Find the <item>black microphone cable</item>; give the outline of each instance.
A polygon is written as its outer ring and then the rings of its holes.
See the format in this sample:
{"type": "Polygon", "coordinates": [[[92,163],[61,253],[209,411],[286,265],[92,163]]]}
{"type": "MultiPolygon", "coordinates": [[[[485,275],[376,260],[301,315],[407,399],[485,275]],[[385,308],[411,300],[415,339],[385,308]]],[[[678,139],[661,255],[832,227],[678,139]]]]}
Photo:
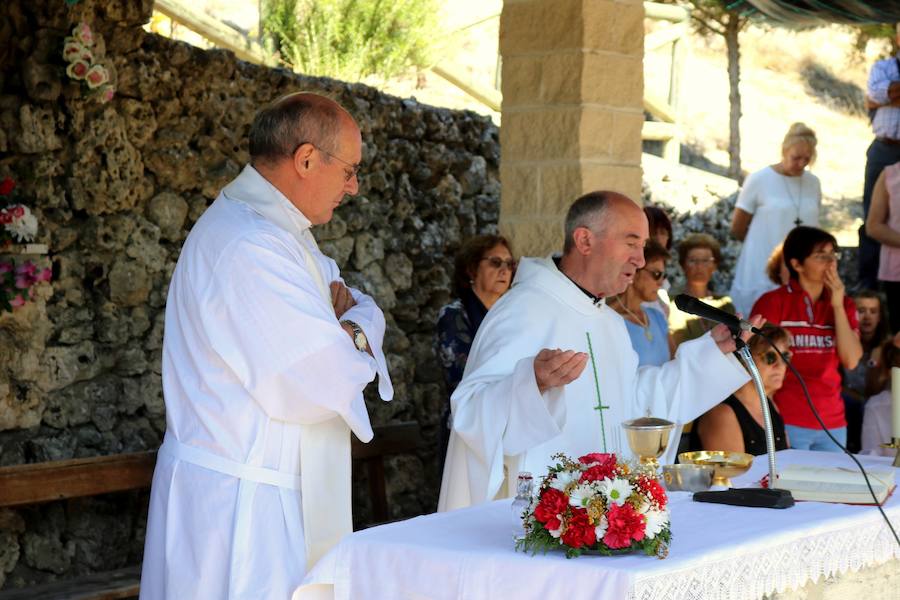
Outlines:
{"type": "MultiPolygon", "coordinates": [[[[844,453],[848,455],[857,466],[862,474],[875,504],[898,545],[900,547],[900,539],[890,520],[887,516],[878,500],[865,469],[855,456],[844,446],[837,441],[837,440],[826,427],[812,401],[806,385],[802,377],[793,365],[776,345],[770,337],[759,333],[777,353],[800,383],[802,389],[806,400],[816,419],[826,434],[844,453]]],[[[774,486],[774,481],[769,483],[774,486]]]]}

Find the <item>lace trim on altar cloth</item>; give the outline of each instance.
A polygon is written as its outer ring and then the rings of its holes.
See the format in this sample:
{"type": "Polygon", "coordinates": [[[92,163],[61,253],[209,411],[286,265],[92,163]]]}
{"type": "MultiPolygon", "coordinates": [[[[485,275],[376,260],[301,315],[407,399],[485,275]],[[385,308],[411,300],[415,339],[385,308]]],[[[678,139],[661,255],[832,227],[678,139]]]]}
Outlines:
{"type": "MultiPolygon", "coordinates": [[[[900,558],[900,548],[883,522],[879,522],[834,532],[821,533],[788,543],[777,544],[772,548],[729,557],[719,561],[708,561],[701,566],[636,580],[628,600],[758,600],[764,596],[800,588],[818,580],[820,576],[834,576],[887,562],[893,558],[900,558]]],[[[893,515],[894,528],[898,527],[898,519],[893,515]]]]}

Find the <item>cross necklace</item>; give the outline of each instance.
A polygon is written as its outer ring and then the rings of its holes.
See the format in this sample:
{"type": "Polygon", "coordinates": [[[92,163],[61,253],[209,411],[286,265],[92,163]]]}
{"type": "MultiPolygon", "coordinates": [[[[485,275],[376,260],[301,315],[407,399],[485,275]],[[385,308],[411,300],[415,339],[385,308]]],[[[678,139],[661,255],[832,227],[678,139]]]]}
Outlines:
{"type": "Polygon", "coordinates": [[[788,175],[781,173],[783,182],[788,196],[796,210],[796,218],[794,221],[794,226],[799,226],[803,223],[800,218],[800,205],[802,201],[802,194],[803,186],[802,173],[799,178],[798,189],[798,194],[796,199],[788,183],[788,175]]]}

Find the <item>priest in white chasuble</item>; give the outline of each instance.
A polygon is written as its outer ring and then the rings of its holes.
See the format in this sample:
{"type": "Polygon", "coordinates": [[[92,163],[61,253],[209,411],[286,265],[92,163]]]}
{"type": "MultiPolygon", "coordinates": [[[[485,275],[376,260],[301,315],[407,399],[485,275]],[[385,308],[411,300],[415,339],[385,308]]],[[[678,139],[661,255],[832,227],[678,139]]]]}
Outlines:
{"type": "MultiPolygon", "coordinates": [[[[600,450],[630,455],[621,422],[650,414],[682,425],[717,404],[748,380],[748,374],[732,354],[736,344],[725,326],[719,326],[703,337],[679,346],[675,359],[661,366],[640,368],[622,317],[605,304],[605,298],[622,292],[644,265],[643,248],[648,237],[648,223],[642,210],[628,198],[613,192],[595,192],[575,200],[566,217],[564,251],[560,258],[522,259],[512,287],[488,313],[474,341],[462,381],[451,398],[452,430],[439,501],[439,510],[449,510],[514,495],[518,470],[542,476],[557,451],[575,457],[600,450]]],[[[662,461],[673,462],[679,437],[674,434],[662,461]]]]}
{"type": "Polygon", "coordinates": [[[330,98],[300,92],[283,98],[257,113],[248,134],[251,163],[222,192],[194,226],[184,244],[170,284],[166,309],[162,372],[167,428],[153,478],[140,593],[142,599],[227,599],[289,598],[314,562],[351,530],[350,431],[366,442],[374,436],[361,392],[377,375],[380,397],[389,401],[393,393],[382,348],[386,320],[372,298],[344,285],[336,263],[320,251],[309,227],[328,222],[341,200],[358,192],[357,171],[361,156],[361,133],[351,116],[330,98]]]}

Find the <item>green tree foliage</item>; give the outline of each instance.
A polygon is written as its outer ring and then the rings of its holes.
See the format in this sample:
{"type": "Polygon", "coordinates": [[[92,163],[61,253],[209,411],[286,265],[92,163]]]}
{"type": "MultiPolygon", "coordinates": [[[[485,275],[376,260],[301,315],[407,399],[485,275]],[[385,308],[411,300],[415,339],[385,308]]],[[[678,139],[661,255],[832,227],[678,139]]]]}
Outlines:
{"type": "Polygon", "coordinates": [[[435,38],[437,8],[434,0],[265,0],[263,11],[263,29],[273,41],[282,61],[301,73],[355,82],[372,75],[388,78],[413,68],[428,66],[431,42],[435,38]]]}

